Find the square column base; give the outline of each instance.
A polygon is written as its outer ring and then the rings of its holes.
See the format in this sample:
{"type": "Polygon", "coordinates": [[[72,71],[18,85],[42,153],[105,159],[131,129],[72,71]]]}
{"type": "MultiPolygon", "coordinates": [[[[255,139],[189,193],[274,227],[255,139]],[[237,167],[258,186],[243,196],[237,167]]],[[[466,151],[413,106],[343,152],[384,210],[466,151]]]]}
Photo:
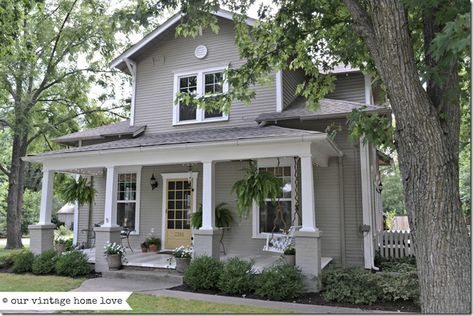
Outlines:
{"type": "Polygon", "coordinates": [[[193,240],[193,245],[194,257],[202,256],[206,255],[218,259],[220,258],[219,237],[220,239],[220,229],[201,230],[200,229],[196,230],[193,230],[194,239],[193,240]]]}
{"type": "Polygon", "coordinates": [[[56,227],[54,224],[36,224],[34,225],[30,225],[28,226],[30,237],[30,247],[31,251],[35,254],[40,254],[46,251],[54,248],[54,231],[56,227]]]}
{"type": "Polygon", "coordinates": [[[319,276],[321,269],[321,241],[322,231],[318,230],[314,232],[303,232],[299,231],[295,232],[296,258],[296,265],[301,269],[304,276],[304,284],[306,292],[319,292],[321,289],[321,284],[319,276]]]}
{"type": "Polygon", "coordinates": [[[95,251],[95,272],[102,272],[109,271],[107,259],[103,252],[104,251],[104,247],[108,242],[114,243],[121,244],[121,235],[120,237],[121,230],[121,226],[115,227],[95,227],[94,230],[96,234],[95,251]]]}

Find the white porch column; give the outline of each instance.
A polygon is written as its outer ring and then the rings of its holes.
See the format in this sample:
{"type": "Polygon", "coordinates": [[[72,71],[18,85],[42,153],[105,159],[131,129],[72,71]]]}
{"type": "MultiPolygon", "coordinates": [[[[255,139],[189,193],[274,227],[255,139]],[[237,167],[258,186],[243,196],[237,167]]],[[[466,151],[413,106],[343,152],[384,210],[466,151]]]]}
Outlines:
{"type": "MultiPolygon", "coordinates": [[[[76,200],[74,204],[73,221],[73,245],[77,245],[79,234],[78,236],[79,230],[79,206],[77,201],[76,200]]],[[[78,180],[80,176],[81,175],[77,174],[74,176],[76,181],[78,181],[78,180]]]]}
{"type": "Polygon", "coordinates": [[[104,223],[101,227],[117,227],[117,208],[116,204],[117,186],[118,175],[117,168],[114,166],[107,167],[106,182],[105,200],[104,211],[104,223]]]}
{"type": "Polygon", "coordinates": [[[316,228],[315,213],[315,206],[314,185],[312,156],[308,155],[306,156],[301,156],[301,195],[302,217],[302,227],[299,231],[310,232],[314,232],[318,229],[316,228]]]}
{"type": "Polygon", "coordinates": [[[41,197],[40,212],[39,225],[44,225],[51,224],[51,220],[53,200],[53,192],[54,172],[53,170],[45,169],[43,171],[42,186],[41,197]]]}
{"type": "Polygon", "coordinates": [[[215,199],[214,195],[215,183],[215,164],[212,160],[207,162],[203,162],[203,193],[202,202],[203,206],[202,223],[202,227],[199,229],[206,230],[210,230],[215,228],[215,199]]]}
{"type": "Polygon", "coordinates": [[[51,219],[53,203],[53,191],[54,171],[46,168],[43,171],[41,199],[40,210],[39,223],[35,225],[29,225],[30,239],[30,248],[33,253],[38,254],[53,248],[53,234],[55,225],[51,224],[51,219]]]}
{"type": "Polygon", "coordinates": [[[213,161],[203,161],[203,188],[202,205],[203,203],[202,212],[202,228],[193,231],[194,237],[193,243],[194,257],[206,255],[219,259],[220,254],[219,243],[220,232],[215,226],[215,162],[213,161]]]}

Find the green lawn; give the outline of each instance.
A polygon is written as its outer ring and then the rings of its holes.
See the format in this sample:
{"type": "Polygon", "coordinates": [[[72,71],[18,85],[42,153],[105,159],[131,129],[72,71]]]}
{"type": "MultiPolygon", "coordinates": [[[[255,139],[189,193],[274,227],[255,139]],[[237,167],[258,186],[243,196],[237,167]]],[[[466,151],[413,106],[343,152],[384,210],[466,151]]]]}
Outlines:
{"type": "Polygon", "coordinates": [[[56,291],[69,291],[79,286],[85,279],[75,279],[67,277],[53,276],[40,276],[29,274],[22,274],[0,273],[0,292],[13,291],[17,292],[26,291],[30,292],[41,291],[49,292],[56,291]]]}
{"type": "MultiPolygon", "coordinates": [[[[166,297],[158,297],[144,294],[134,293],[128,300],[129,305],[132,307],[133,311],[118,311],[122,313],[184,313],[240,313],[244,314],[263,313],[269,313],[273,314],[282,313],[289,313],[291,312],[267,308],[256,307],[241,305],[221,304],[195,300],[189,300],[166,297]]],[[[11,291],[69,291],[79,286],[85,279],[74,279],[66,277],[52,276],[38,276],[30,274],[22,274],[0,273],[0,292],[11,291]]]]}

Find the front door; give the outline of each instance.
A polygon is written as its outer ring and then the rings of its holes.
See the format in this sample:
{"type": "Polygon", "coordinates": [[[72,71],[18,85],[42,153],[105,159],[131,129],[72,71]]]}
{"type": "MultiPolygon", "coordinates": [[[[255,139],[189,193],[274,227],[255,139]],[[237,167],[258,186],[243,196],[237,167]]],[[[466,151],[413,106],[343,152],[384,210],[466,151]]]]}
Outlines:
{"type": "Polygon", "coordinates": [[[182,246],[190,246],[191,242],[192,232],[190,222],[190,217],[193,211],[192,204],[192,186],[187,178],[181,178],[179,179],[167,179],[166,190],[167,191],[166,228],[165,249],[173,249],[182,246]]]}

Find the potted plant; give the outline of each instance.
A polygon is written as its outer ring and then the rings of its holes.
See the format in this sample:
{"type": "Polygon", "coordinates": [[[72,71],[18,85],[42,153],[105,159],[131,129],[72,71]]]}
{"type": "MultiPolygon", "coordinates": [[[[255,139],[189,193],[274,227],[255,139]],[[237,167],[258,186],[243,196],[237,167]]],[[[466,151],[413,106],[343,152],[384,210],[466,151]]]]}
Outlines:
{"type": "Polygon", "coordinates": [[[108,242],[104,247],[104,253],[107,257],[108,265],[110,270],[117,270],[121,268],[122,266],[122,262],[125,258],[125,249],[126,248],[121,245],[114,242],[112,243],[108,242]]]}
{"type": "Polygon", "coordinates": [[[145,242],[147,243],[149,252],[157,252],[160,250],[161,246],[161,242],[160,238],[156,237],[148,237],[145,242]]]}
{"type": "Polygon", "coordinates": [[[286,264],[294,266],[295,264],[295,248],[292,246],[294,245],[288,245],[284,250],[284,257],[286,264]]]}
{"type": "Polygon", "coordinates": [[[67,228],[67,227],[63,225],[59,227],[54,231],[54,235],[55,247],[59,254],[65,251],[66,245],[68,242],[69,244],[71,239],[72,241],[73,235],[72,231],[67,228]]]}
{"type": "Polygon", "coordinates": [[[193,251],[192,247],[188,247],[180,246],[174,250],[173,254],[175,258],[176,262],[176,271],[182,273],[184,273],[187,269],[190,263],[192,256],[193,251]]]}
{"type": "Polygon", "coordinates": [[[146,240],[144,242],[140,244],[142,252],[148,252],[148,246],[149,248],[148,243],[146,240]]]}
{"type": "MultiPolygon", "coordinates": [[[[233,225],[234,220],[231,212],[226,203],[219,203],[215,208],[215,222],[216,226],[221,228],[224,227],[229,227],[233,225]]],[[[197,229],[202,226],[202,204],[200,204],[199,210],[191,215],[191,224],[193,228],[197,229]]]]}

